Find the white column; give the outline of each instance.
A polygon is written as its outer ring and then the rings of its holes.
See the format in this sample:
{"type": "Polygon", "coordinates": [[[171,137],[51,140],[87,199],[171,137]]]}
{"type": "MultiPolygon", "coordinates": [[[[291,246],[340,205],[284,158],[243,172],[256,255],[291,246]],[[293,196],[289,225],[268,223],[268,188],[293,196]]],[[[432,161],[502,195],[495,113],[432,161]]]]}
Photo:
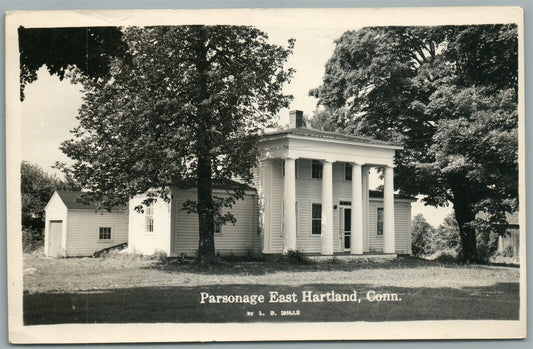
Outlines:
{"type": "Polygon", "coordinates": [[[261,183],[260,195],[262,206],[262,210],[261,219],[262,223],[263,253],[272,253],[271,243],[272,229],[271,219],[272,215],[271,206],[272,208],[270,190],[271,192],[272,171],[272,160],[266,159],[262,162],[261,183]]]}
{"type": "Polygon", "coordinates": [[[370,167],[366,166],[363,166],[362,173],[363,197],[363,252],[369,252],[368,243],[368,237],[369,239],[368,230],[369,205],[369,175],[370,167]]]}
{"type": "Polygon", "coordinates": [[[283,252],[285,253],[291,250],[296,250],[296,214],[295,210],[296,196],[295,171],[295,159],[291,158],[285,158],[284,193],[284,247],[283,252]]]}
{"type": "Polygon", "coordinates": [[[362,165],[357,163],[352,163],[352,194],[351,217],[351,254],[363,254],[363,194],[362,171],[362,165]]]}
{"type": "Polygon", "coordinates": [[[393,166],[387,166],[384,170],[384,216],[383,231],[384,237],[384,253],[395,253],[395,239],[394,216],[394,196],[393,173],[393,166]]]}
{"type": "Polygon", "coordinates": [[[333,234],[333,192],[332,188],[333,184],[332,171],[332,162],[327,160],[323,162],[322,185],[322,204],[321,239],[322,239],[321,250],[321,255],[333,255],[333,243],[334,239],[333,234]]]}

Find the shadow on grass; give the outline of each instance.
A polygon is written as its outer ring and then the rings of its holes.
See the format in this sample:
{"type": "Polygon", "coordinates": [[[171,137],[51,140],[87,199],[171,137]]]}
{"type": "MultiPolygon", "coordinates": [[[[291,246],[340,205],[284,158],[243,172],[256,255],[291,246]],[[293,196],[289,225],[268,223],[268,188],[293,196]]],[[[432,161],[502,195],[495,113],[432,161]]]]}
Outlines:
{"type": "Polygon", "coordinates": [[[174,258],[169,258],[158,261],[146,268],[159,270],[171,273],[178,273],[183,272],[207,275],[263,275],[286,271],[288,272],[323,271],[346,271],[376,269],[405,269],[435,267],[452,268],[452,269],[469,268],[487,269],[491,267],[490,265],[481,265],[477,264],[469,265],[465,265],[454,262],[446,261],[429,260],[408,256],[399,256],[398,258],[392,259],[367,259],[343,260],[339,258],[318,262],[314,261],[302,264],[277,261],[272,258],[262,260],[232,259],[228,261],[223,260],[218,264],[213,265],[207,269],[198,268],[192,260],[185,261],[174,258]]]}
{"type": "Polygon", "coordinates": [[[303,322],[376,321],[439,320],[517,320],[519,312],[519,283],[499,283],[489,287],[437,288],[375,287],[365,284],[344,285],[330,284],[311,284],[292,287],[284,285],[222,285],[187,287],[145,287],[112,289],[66,293],[41,293],[24,295],[23,312],[25,325],[72,323],[212,323],[239,322],[303,322]],[[212,295],[264,295],[265,301],[257,304],[216,303],[209,304],[207,298],[205,304],[200,303],[202,292],[212,295]],[[330,292],[352,294],[355,290],[360,301],[328,302],[303,302],[303,290],[318,293],[330,292]],[[297,302],[283,303],[270,303],[270,292],[286,295],[296,294],[297,302]],[[370,290],[382,295],[383,299],[397,299],[394,301],[371,301],[365,297],[370,290]],[[291,311],[292,316],[282,316],[283,311],[291,311]]]}

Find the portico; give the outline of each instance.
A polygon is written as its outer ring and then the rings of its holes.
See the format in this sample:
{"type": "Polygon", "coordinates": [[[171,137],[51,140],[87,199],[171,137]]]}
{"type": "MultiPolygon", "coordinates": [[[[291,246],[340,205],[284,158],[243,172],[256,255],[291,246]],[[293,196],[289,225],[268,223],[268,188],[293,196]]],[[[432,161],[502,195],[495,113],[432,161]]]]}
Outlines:
{"type": "Polygon", "coordinates": [[[400,145],[371,139],[303,128],[299,122],[298,112],[292,112],[291,117],[294,127],[265,135],[259,144],[262,151],[261,172],[261,183],[259,194],[268,205],[263,205],[261,214],[266,215],[262,223],[263,243],[263,253],[274,253],[280,246],[283,253],[296,250],[324,255],[332,255],[337,252],[348,252],[355,255],[359,255],[369,251],[369,203],[370,199],[368,174],[371,167],[382,167],[384,174],[383,205],[371,217],[378,216],[382,211],[382,222],[377,222],[376,235],[382,239],[382,253],[396,253],[395,218],[395,204],[393,178],[395,150],[402,149],[400,145]],[[280,234],[282,246],[276,243],[276,216],[281,220],[280,234]],[[277,196],[281,196],[282,207],[279,218],[276,209],[277,196]],[[278,185],[276,179],[278,174],[282,178],[278,185]],[[279,165],[280,173],[274,170],[279,165]],[[321,241],[317,247],[317,238],[321,241]]]}

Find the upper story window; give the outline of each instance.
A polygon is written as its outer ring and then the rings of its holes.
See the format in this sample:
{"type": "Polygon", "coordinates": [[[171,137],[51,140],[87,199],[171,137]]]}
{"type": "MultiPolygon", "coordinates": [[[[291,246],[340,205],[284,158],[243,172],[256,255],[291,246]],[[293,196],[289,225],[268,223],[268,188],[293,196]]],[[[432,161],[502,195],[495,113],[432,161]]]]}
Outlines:
{"type": "Polygon", "coordinates": [[[347,181],[351,181],[352,179],[352,165],[349,163],[345,163],[345,180],[347,181]]]}
{"type": "Polygon", "coordinates": [[[322,178],[322,174],[323,166],[322,162],[318,160],[313,160],[312,163],[311,176],[313,178],[322,178]]]}

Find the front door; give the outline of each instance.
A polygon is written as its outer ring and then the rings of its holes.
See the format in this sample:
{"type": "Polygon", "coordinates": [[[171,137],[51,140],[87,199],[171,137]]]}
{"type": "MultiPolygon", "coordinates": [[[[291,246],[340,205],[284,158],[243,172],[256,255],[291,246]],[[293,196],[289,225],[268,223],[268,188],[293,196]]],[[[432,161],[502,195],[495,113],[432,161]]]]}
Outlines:
{"type": "Polygon", "coordinates": [[[345,208],[344,210],[343,227],[344,239],[343,237],[344,243],[344,251],[350,251],[351,247],[351,208],[345,208]]]}

